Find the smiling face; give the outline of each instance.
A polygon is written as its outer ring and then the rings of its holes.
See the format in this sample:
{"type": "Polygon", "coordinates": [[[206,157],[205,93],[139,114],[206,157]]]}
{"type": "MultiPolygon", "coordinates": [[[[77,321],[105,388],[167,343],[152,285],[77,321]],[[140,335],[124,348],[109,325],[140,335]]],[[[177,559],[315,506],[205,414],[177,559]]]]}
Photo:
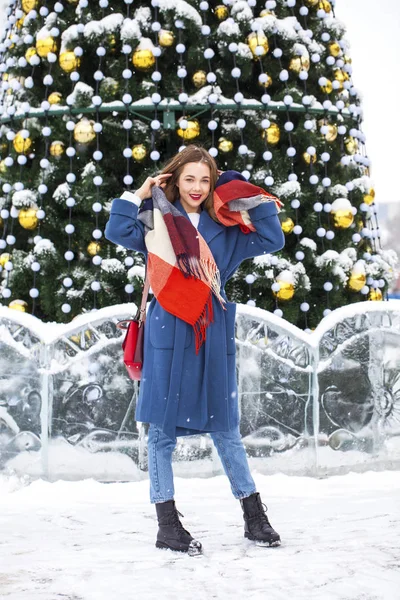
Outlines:
{"type": "Polygon", "coordinates": [[[206,200],[210,192],[210,167],[206,164],[202,162],[190,162],[185,165],[176,184],[179,190],[180,202],[187,213],[200,212],[201,210],[200,206],[203,201],[206,200]]]}

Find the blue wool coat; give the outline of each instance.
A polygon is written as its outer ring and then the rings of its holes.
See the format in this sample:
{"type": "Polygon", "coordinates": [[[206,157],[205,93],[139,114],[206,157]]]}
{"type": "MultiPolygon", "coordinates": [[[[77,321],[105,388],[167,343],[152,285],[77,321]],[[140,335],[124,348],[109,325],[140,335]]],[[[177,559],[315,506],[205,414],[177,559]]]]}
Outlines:
{"type": "MultiPolygon", "coordinates": [[[[239,425],[239,416],[235,353],[235,325],[236,303],[227,302],[225,311],[213,295],[214,322],[206,329],[206,340],[196,356],[194,334],[192,326],[164,310],[154,296],[148,308],[144,340],[144,361],[138,401],[135,416],[137,421],[162,425],[163,431],[170,437],[216,431],[230,431],[239,425]]],[[[206,241],[219,268],[221,279],[221,295],[227,300],[224,287],[226,283],[233,275],[243,260],[267,253],[272,253],[284,247],[284,238],[274,202],[267,202],[247,211],[257,232],[245,234],[236,226],[226,227],[213,221],[206,210],[201,211],[198,230],[206,241]]],[[[128,200],[114,199],[105,232],[106,238],[115,243],[147,255],[144,239],[144,226],[137,218],[139,208],[128,200]]],[[[175,207],[189,219],[180,202],[176,200],[175,207]]]]}

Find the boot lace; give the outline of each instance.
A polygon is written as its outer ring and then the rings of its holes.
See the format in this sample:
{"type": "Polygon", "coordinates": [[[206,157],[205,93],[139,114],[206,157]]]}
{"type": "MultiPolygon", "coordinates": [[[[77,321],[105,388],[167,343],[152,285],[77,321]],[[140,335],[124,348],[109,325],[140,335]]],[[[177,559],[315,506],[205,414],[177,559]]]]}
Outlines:
{"type": "Polygon", "coordinates": [[[173,526],[177,528],[180,532],[186,532],[179,518],[184,516],[176,509],[170,514],[169,519],[169,523],[173,526]]]}

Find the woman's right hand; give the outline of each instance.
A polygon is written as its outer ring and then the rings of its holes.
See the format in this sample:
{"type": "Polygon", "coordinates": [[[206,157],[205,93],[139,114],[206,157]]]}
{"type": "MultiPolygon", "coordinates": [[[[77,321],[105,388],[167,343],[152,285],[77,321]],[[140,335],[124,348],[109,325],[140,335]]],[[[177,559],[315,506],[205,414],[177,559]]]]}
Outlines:
{"type": "Polygon", "coordinates": [[[151,190],[154,185],[162,187],[165,187],[167,179],[173,174],[162,174],[154,177],[148,177],[139,189],[135,191],[135,194],[139,196],[143,200],[147,198],[151,197],[151,190]]]}

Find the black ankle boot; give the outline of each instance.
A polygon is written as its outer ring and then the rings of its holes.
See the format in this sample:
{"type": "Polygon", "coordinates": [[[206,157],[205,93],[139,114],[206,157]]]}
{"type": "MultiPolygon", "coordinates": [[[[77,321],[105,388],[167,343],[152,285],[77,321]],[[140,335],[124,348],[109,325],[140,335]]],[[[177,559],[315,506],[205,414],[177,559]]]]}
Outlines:
{"type": "Polygon", "coordinates": [[[280,546],[280,536],[272,527],[266,514],[267,507],[261,503],[260,493],[255,493],[247,497],[240,500],[242,507],[245,526],[244,536],[247,538],[263,545],[274,546],[280,546]]]}
{"type": "Polygon", "coordinates": [[[179,516],[183,517],[176,508],[174,500],[161,503],[156,503],[156,509],[159,528],[157,535],[156,548],[169,549],[181,552],[187,552],[190,556],[194,556],[202,554],[202,547],[201,543],[194,539],[188,531],[184,529],[180,521],[179,516]]]}

